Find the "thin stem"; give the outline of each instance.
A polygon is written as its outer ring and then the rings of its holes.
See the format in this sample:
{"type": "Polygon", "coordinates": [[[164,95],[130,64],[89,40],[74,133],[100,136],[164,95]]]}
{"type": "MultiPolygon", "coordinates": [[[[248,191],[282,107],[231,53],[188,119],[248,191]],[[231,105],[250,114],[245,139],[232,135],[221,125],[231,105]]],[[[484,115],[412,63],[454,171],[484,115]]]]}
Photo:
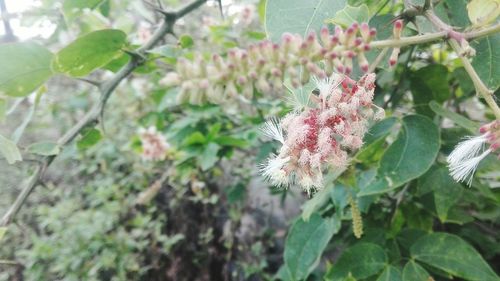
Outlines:
{"type": "MultiPolygon", "coordinates": [[[[398,39],[391,39],[374,41],[369,44],[373,48],[401,47],[411,45],[428,43],[448,38],[449,30],[442,30],[442,31],[420,35],[405,37],[398,39]]],[[[494,34],[500,32],[500,24],[496,24],[491,26],[490,26],[483,29],[462,33],[463,37],[467,39],[475,39],[486,36],[494,34]]]]}
{"type": "MultiPolygon", "coordinates": [[[[464,56],[464,50],[460,44],[454,38],[448,41],[450,45],[454,50],[460,58],[465,69],[468,74],[473,82],[477,93],[484,98],[489,107],[491,108],[496,118],[496,119],[500,120],[500,109],[493,97],[493,91],[488,88],[481,79],[472,65],[469,59],[464,56]]],[[[452,27],[442,21],[433,11],[430,10],[425,13],[425,17],[436,27],[448,33],[450,32],[454,32],[452,27]]],[[[496,24],[487,29],[494,33],[500,31],[500,25],[496,24]]],[[[476,35],[485,36],[491,34],[482,30],[474,32],[476,35]]],[[[464,34],[464,38],[472,38],[465,36],[464,34]]]]}
{"type": "Polygon", "coordinates": [[[375,59],[369,67],[367,72],[369,73],[373,72],[376,68],[381,62],[387,53],[389,49],[390,48],[384,48],[375,59]]]}
{"type": "MultiPolygon", "coordinates": [[[[162,13],[164,16],[164,20],[161,25],[144,45],[136,50],[137,56],[132,56],[130,62],[123,67],[110,79],[99,85],[101,96],[100,101],[93,106],[80,121],[67,131],[57,142],[60,147],[64,146],[71,142],[83,129],[90,126],[92,127],[97,124],[109,98],[119,84],[131,73],[139,66],[143,63],[142,57],[146,56],[146,52],[160,42],[167,33],[172,33],[173,27],[176,21],[186,15],[203,5],[208,0],[196,0],[174,13],[162,13]]],[[[43,176],[45,171],[50,165],[56,156],[46,156],[36,168],[34,173],[7,212],[2,218],[0,224],[1,228],[10,224],[40,180],[43,176]]]]}

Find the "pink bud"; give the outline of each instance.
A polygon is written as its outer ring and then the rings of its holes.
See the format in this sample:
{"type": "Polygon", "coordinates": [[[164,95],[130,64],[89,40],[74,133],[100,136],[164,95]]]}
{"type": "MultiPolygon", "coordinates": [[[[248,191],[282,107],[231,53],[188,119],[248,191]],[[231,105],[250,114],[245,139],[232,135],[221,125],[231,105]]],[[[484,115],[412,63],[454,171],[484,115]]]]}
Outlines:
{"type": "Polygon", "coordinates": [[[321,40],[325,46],[328,46],[329,42],[330,44],[329,36],[329,32],[327,27],[325,26],[323,26],[320,31],[320,34],[321,40]]]}
{"type": "Polygon", "coordinates": [[[394,48],[389,59],[389,64],[391,67],[395,65],[397,62],[400,50],[400,48],[394,48]]]}
{"type": "Polygon", "coordinates": [[[360,28],[360,32],[362,36],[362,37],[367,43],[370,39],[370,28],[368,24],[368,23],[365,22],[361,24],[360,28]]]}
{"type": "Polygon", "coordinates": [[[394,38],[399,39],[401,37],[401,33],[403,25],[403,21],[401,20],[396,20],[394,23],[393,34],[394,38]]]}

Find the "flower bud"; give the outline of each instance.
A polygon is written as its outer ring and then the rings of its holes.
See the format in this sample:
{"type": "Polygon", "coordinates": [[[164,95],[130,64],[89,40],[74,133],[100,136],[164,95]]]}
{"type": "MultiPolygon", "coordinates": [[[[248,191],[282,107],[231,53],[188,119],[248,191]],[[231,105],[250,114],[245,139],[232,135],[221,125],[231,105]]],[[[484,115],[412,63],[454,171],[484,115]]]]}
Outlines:
{"type": "Polygon", "coordinates": [[[400,51],[400,48],[394,48],[391,54],[389,59],[389,63],[390,67],[393,67],[397,62],[400,51]]]}
{"type": "Polygon", "coordinates": [[[393,35],[395,39],[399,39],[401,36],[401,34],[403,26],[403,21],[401,20],[397,20],[394,22],[393,29],[393,35]]]}
{"type": "Polygon", "coordinates": [[[179,85],[181,82],[179,75],[175,72],[170,72],[166,74],[164,78],[163,78],[159,81],[160,85],[167,87],[170,87],[179,85]]]}

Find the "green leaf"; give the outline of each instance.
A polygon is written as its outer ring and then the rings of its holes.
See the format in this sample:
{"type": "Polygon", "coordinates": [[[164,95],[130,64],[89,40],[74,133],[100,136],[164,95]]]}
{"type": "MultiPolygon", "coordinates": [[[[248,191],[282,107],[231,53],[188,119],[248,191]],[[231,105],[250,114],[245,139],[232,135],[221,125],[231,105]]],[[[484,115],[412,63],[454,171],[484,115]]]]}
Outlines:
{"type": "Polygon", "coordinates": [[[449,171],[446,167],[440,166],[433,166],[426,174],[419,179],[419,189],[429,190],[433,191],[434,203],[439,220],[444,223],[447,219],[449,209],[454,206],[461,196],[464,188],[449,175],[449,171]]]}
{"type": "Polygon", "coordinates": [[[187,35],[183,35],[179,38],[178,42],[180,47],[184,49],[190,48],[194,46],[194,41],[191,36],[187,35]]]}
{"type": "Polygon", "coordinates": [[[7,231],[7,227],[0,227],[0,241],[2,241],[2,240],[5,235],[7,231]]]}
{"type": "Polygon", "coordinates": [[[82,137],[76,144],[78,149],[83,150],[87,149],[93,146],[99,142],[102,138],[100,131],[94,128],[87,130],[82,133],[82,137]]]}
{"type": "Polygon", "coordinates": [[[60,146],[56,143],[48,142],[39,142],[37,143],[32,144],[27,148],[28,152],[45,156],[55,155],[59,154],[60,150],[60,146]]]}
{"type": "Polygon", "coordinates": [[[343,280],[350,274],[356,279],[363,279],[379,273],[387,264],[388,258],[383,248],[382,248],[376,244],[370,243],[365,243],[358,243],[344,251],[333,267],[327,274],[328,280],[343,280]]]}
{"type": "Polygon", "coordinates": [[[442,103],[449,98],[450,94],[448,83],[448,71],[446,67],[440,64],[434,64],[422,68],[415,72],[410,79],[411,83],[411,90],[414,101],[416,112],[433,118],[434,112],[430,110],[428,103],[433,100],[437,101],[438,103],[442,103]]]}
{"type": "Polygon", "coordinates": [[[493,22],[497,19],[500,14],[500,1],[496,0],[473,0],[467,4],[467,9],[470,21],[472,22],[474,26],[481,26],[486,25],[493,22]]]}
{"type": "Polygon", "coordinates": [[[405,266],[403,270],[403,281],[422,281],[429,280],[430,275],[429,274],[424,268],[415,262],[413,261],[409,261],[405,266]]]}
{"type": "Polygon", "coordinates": [[[208,170],[209,168],[213,167],[218,160],[219,159],[217,155],[218,151],[220,150],[220,146],[215,143],[211,142],[205,148],[201,156],[200,157],[200,161],[201,169],[204,171],[208,170]]]}
{"type": "Polygon", "coordinates": [[[22,157],[20,152],[16,144],[10,140],[1,135],[0,136],[0,152],[5,158],[8,164],[12,164],[16,162],[17,161],[22,161],[22,157]]]}
{"type": "Polygon", "coordinates": [[[493,280],[498,281],[500,279],[475,249],[470,245],[459,237],[448,233],[432,233],[420,238],[410,249],[411,256],[417,260],[444,271],[452,275],[469,280],[486,281],[493,280]]]}
{"type": "Polygon", "coordinates": [[[385,269],[382,273],[377,279],[377,281],[401,281],[402,279],[401,273],[399,269],[393,266],[390,265],[385,268],[385,269]]]}
{"type": "Polygon", "coordinates": [[[500,85],[500,48],[497,47],[500,46],[500,34],[495,34],[472,42],[471,46],[476,49],[476,55],[473,59],[472,64],[482,81],[492,90],[496,90],[500,85]]]}
{"type": "Polygon", "coordinates": [[[389,117],[377,123],[371,127],[369,131],[365,136],[363,140],[364,144],[362,148],[356,155],[355,158],[360,161],[365,162],[376,160],[378,161],[380,156],[383,152],[383,147],[385,143],[385,139],[390,133],[397,122],[397,118],[393,117],[389,117]]]}
{"type": "Polygon", "coordinates": [[[62,9],[63,13],[67,20],[72,20],[74,19],[83,12],[83,10],[87,9],[91,9],[91,10],[96,8],[104,1],[102,0],[65,0],[63,4],[62,9]]]}
{"type": "Polygon", "coordinates": [[[359,23],[368,22],[370,18],[370,12],[368,6],[365,4],[355,7],[348,5],[343,9],[337,12],[334,17],[325,21],[326,23],[330,23],[341,26],[346,27],[351,26],[354,22],[359,23]]]}
{"type": "Polygon", "coordinates": [[[465,117],[461,115],[451,111],[443,107],[436,102],[432,100],[429,104],[430,108],[437,114],[441,116],[449,119],[459,126],[465,129],[466,129],[472,133],[475,134],[479,131],[479,126],[476,122],[472,121],[465,117]]]}
{"type": "Polygon", "coordinates": [[[337,11],[341,10],[346,4],[346,0],[310,0],[306,1],[300,0],[268,0],[266,3],[266,9],[265,26],[267,35],[272,41],[276,42],[280,41],[282,34],[286,32],[297,33],[305,37],[311,31],[318,31],[324,24],[324,20],[333,17],[337,11]]]}
{"type": "Polygon", "coordinates": [[[52,63],[52,67],[54,71],[77,77],[86,75],[94,70],[107,64],[121,54],[121,48],[126,44],[126,35],[123,31],[111,29],[106,29],[89,33],[80,37],[64,48],[55,55],[52,63]]]}
{"type": "Polygon", "coordinates": [[[0,72],[0,93],[4,93],[9,96],[20,97],[27,96],[35,90],[47,80],[52,74],[50,64],[53,54],[44,47],[32,42],[26,42],[24,43],[16,43],[0,44],[0,61],[2,64],[2,68],[0,72]]]}
{"type": "Polygon", "coordinates": [[[364,196],[387,192],[396,188],[407,182],[416,178],[424,174],[432,165],[439,151],[440,143],[439,132],[438,128],[429,118],[419,115],[407,115],[402,120],[402,128],[397,138],[386,151],[381,159],[376,178],[372,184],[358,193],[358,196],[364,196]]]}
{"type": "Polygon", "coordinates": [[[293,280],[298,280],[305,279],[312,272],[319,262],[322,254],[332,236],[340,230],[340,222],[334,218],[323,218],[319,215],[315,213],[310,218],[307,223],[300,217],[291,227],[285,242],[284,259],[287,274],[293,280]]]}

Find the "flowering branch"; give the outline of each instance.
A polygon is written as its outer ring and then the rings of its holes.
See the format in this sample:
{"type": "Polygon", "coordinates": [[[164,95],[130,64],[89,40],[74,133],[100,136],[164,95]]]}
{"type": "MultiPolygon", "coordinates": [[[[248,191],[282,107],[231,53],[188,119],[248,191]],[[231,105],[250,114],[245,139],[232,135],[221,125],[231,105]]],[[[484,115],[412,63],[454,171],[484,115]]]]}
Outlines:
{"type": "MultiPolygon", "coordinates": [[[[172,33],[173,27],[177,20],[197,9],[208,0],[196,0],[175,12],[161,12],[164,16],[163,22],[150,39],[145,44],[134,51],[136,55],[131,57],[130,62],[123,67],[110,79],[99,84],[99,89],[101,96],[99,102],[94,105],[85,116],[58,140],[57,144],[62,147],[70,143],[85,127],[94,126],[99,122],[99,117],[104,109],[109,98],[119,84],[139,66],[143,63],[146,52],[159,43],[164,36],[172,33]]],[[[0,227],[4,227],[10,224],[40,180],[56,156],[48,156],[43,158],[41,162],[37,166],[34,173],[0,222],[0,227]]]]}

